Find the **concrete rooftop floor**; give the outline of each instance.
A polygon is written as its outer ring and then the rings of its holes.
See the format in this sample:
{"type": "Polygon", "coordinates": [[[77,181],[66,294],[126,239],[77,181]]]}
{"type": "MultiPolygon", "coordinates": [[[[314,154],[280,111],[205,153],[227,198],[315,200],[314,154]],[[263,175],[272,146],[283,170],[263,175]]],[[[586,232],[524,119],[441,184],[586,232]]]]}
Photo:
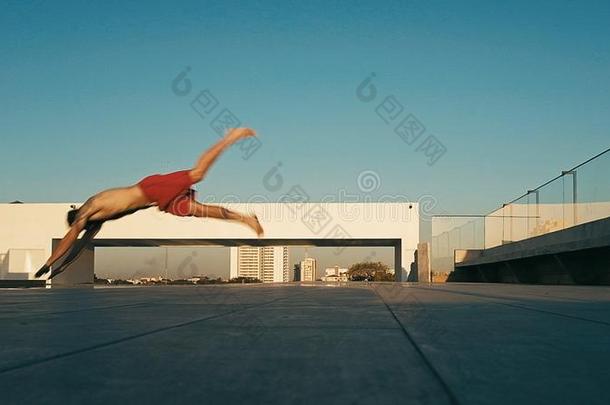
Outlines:
{"type": "Polygon", "coordinates": [[[286,285],[167,287],[135,287],[119,288],[0,290],[0,404],[63,403],[200,403],[211,404],[244,403],[285,404],[293,403],[382,404],[426,403],[497,404],[534,403],[610,403],[610,287],[598,287],[467,284],[426,285],[389,283],[338,287],[286,285]]]}

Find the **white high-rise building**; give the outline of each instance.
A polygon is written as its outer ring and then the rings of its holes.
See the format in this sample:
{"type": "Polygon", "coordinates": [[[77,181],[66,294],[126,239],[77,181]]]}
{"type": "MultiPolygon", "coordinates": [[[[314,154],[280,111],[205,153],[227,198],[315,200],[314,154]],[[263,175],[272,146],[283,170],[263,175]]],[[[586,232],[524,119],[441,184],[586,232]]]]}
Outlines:
{"type": "Polygon", "coordinates": [[[231,247],[231,257],[230,278],[245,277],[257,278],[265,283],[280,282],[290,282],[290,271],[288,247],[284,246],[252,247],[246,245],[241,247],[231,247]]]}
{"type": "Polygon", "coordinates": [[[316,281],[317,263],[314,258],[305,258],[301,263],[301,276],[300,281],[316,281]]]}

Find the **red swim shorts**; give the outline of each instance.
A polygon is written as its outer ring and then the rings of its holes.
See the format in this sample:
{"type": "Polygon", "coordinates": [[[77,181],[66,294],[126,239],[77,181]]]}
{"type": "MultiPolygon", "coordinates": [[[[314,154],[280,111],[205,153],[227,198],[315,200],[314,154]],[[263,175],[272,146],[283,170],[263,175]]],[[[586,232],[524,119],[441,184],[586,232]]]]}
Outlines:
{"type": "Polygon", "coordinates": [[[190,216],[190,203],[195,197],[195,190],[190,188],[193,183],[188,170],[185,170],[162,175],[158,174],[147,177],[141,180],[138,185],[149,200],[157,204],[160,210],[179,216],[190,216]]]}

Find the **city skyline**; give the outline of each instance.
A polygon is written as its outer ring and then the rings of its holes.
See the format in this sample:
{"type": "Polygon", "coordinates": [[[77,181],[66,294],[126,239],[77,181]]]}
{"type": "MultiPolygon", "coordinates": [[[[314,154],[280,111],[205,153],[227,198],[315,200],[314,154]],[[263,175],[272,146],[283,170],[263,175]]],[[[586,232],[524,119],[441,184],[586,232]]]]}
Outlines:
{"type": "MultiPolygon", "coordinates": [[[[174,247],[170,248],[97,248],[98,252],[95,260],[96,273],[98,277],[127,279],[133,277],[155,277],[159,275],[165,275],[166,250],[169,254],[168,259],[168,277],[175,279],[183,279],[193,276],[203,275],[214,277],[230,278],[230,248],[216,247],[174,247]]],[[[299,264],[306,255],[314,256],[318,262],[317,278],[323,276],[324,269],[336,266],[349,268],[354,263],[365,261],[381,262],[393,268],[393,248],[364,248],[356,247],[348,248],[338,256],[334,248],[306,247],[288,247],[290,259],[289,264],[291,275],[295,264],[299,264]]]]}

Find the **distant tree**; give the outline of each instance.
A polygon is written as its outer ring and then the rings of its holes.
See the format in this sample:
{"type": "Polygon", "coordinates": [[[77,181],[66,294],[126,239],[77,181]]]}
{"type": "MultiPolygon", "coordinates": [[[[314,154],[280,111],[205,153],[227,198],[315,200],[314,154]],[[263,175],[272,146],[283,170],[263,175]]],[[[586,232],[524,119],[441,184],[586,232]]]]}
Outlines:
{"type": "Polygon", "coordinates": [[[388,266],[380,262],[360,262],[351,266],[348,271],[348,276],[350,280],[355,281],[393,281],[395,276],[390,273],[388,266]]]}
{"type": "Polygon", "coordinates": [[[94,274],[94,284],[102,284],[106,285],[109,284],[109,280],[108,280],[104,278],[98,278],[96,274],[94,274]]]}
{"type": "Polygon", "coordinates": [[[239,276],[241,277],[233,278],[228,282],[231,283],[261,283],[262,281],[257,278],[249,277],[245,277],[239,276]]]}
{"type": "Polygon", "coordinates": [[[298,263],[294,265],[294,274],[293,281],[300,281],[301,277],[301,267],[300,263],[298,263]]]}
{"type": "Polygon", "coordinates": [[[374,276],[374,280],[372,281],[395,281],[395,275],[389,272],[389,269],[383,272],[376,272],[374,276]]]}
{"type": "Polygon", "coordinates": [[[206,276],[202,278],[195,284],[222,284],[226,282],[220,277],[219,277],[215,279],[210,279],[210,278],[206,276]]]}
{"type": "Polygon", "coordinates": [[[116,285],[131,285],[132,283],[128,281],[120,279],[115,279],[117,280],[113,280],[111,284],[116,285]]]}
{"type": "Polygon", "coordinates": [[[177,280],[172,280],[168,282],[168,284],[173,285],[191,285],[193,284],[191,281],[183,279],[179,279],[177,280]]]}

